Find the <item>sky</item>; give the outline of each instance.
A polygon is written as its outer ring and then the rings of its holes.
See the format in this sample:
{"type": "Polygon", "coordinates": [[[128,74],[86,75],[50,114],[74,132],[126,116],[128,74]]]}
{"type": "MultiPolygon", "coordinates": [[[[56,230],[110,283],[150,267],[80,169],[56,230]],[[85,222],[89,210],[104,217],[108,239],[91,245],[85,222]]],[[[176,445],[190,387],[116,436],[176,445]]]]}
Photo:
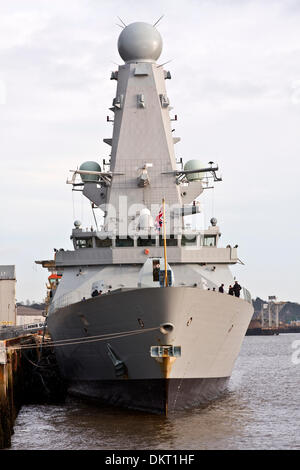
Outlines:
{"type": "Polygon", "coordinates": [[[241,284],[249,289],[253,298],[274,295],[280,300],[300,302],[299,250],[300,102],[300,0],[128,0],[9,0],[0,0],[0,154],[1,170],[0,193],[1,226],[0,237],[0,265],[15,264],[17,277],[17,301],[44,301],[47,273],[34,260],[53,258],[53,248],[71,248],[70,236],[74,220],[79,218],[85,227],[93,223],[88,204],[79,193],[74,193],[66,182],[71,170],[87,160],[101,160],[109,156],[109,148],[101,139],[111,137],[112,127],[106,120],[116,90],[116,82],[110,80],[110,73],[123,63],[117,51],[117,40],[121,31],[119,15],[126,24],[137,21],[153,23],[164,14],[158,27],[163,39],[163,52],[158,62],[171,72],[173,78],[166,82],[168,95],[178,119],[174,127],[181,140],[175,147],[177,157],[185,161],[196,158],[206,163],[211,160],[218,163],[223,180],[201,198],[206,226],[212,216],[216,217],[222,233],[221,246],[238,244],[240,263],[232,271],[241,284]]]}

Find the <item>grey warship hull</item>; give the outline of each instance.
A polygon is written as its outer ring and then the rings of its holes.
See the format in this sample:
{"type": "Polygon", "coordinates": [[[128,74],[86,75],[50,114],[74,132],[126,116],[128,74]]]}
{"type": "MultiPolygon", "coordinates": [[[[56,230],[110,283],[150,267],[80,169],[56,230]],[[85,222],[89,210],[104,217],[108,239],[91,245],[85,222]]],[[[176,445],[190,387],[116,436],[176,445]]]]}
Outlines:
{"type": "Polygon", "coordinates": [[[172,287],[163,289],[154,288],[122,290],[79,302],[53,312],[48,318],[48,329],[54,341],[61,341],[76,338],[76,344],[66,344],[56,348],[56,355],[63,376],[69,387],[69,393],[101,402],[133,409],[165,414],[176,410],[198,406],[218,397],[226,388],[235,361],[252,314],[252,307],[248,302],[228,295],[187,287],[172,287]],[[174,345],[180,348],[180,355],[176,357],[158,357],[150,354],[154,345],[174,345]],[[169,332],[161,331],[161,324],[176,325],[176,329],[169,332]]]}
{"type": "Polygon", "coordinates": [[[102,404],[106,404],[118,407],[157,414],[167,415],[175,411],[194,408],[206,404],[222,395],[227,389],[227,385],[229,381],[230,377],[221,377],[223,378],[173,379],[163,379],[119,381],[93,381],[72,382],[68,391],[72,395],[102,404]]]}

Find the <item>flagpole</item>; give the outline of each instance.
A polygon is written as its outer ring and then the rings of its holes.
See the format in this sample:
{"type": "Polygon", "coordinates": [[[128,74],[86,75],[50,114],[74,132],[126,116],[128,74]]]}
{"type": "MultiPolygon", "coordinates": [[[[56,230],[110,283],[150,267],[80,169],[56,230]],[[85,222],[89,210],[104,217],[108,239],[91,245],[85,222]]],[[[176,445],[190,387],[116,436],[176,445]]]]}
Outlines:
{"type": "Polygon", "coordinates": [[[167,268],[167,252],[166,237],[166,233],[165,214],[165,201],[164,197],[162,201],[163,205],[163,228],[164,246],[164,254],[165,272],[165,287],[169,286],[168,285],[167,268]]]}

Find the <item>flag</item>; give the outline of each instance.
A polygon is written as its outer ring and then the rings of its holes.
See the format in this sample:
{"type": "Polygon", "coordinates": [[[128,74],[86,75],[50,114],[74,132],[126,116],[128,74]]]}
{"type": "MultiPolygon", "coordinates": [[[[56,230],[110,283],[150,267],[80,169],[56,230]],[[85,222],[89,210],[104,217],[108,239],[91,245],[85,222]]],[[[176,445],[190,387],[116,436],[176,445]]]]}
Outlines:
{"type": "Polygon", "coordinates": [[[158,215],[155,220],[155,225],[156,231],[158,231],[159,232],[162,226],[163,222],[163,208],[161,208],[158,215]]]}

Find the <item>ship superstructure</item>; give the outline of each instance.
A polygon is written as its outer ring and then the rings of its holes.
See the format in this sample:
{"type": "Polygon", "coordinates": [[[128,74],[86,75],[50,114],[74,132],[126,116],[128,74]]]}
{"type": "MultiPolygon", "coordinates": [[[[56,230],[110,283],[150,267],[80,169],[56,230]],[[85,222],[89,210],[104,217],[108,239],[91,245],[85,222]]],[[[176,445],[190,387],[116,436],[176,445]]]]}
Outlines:
{"type": "Polygon", "coordinates": [[[118,83],[112,106],[113,135],[103,140],[111,147],[110,162],[104,161],[102,170],[99,162],[91,161],[83,163],[69,182],[91,201],[93,210],[101,210],[104,216],[102,225],[92,230],[83,230],[77,220],[71,236],[75,250],[56,252],[55,267],[60,279],[49,308],[48,327],[53,340],[61,342],[56,349],[58,363],[72,393],[131,408],[161,413],[198,405],[220,394],[227,384],[253,311],[249,292],[243,287],[240,298],[217,291],[222,283],[227,287],[235,283],[229,267],[238,262],[237,247],[219,247],[220,232],[215,218],[211,218],[211,226],[203,231],[186,228],[184,217],[200,213],[200,205],[197,199],[211,180],[218,181],[218,167],[212,161],[205,165],[196,159],[178,167],[173,146],[180,140],[173,135],[171,109],[165,83],[172,75],[156,62],[162,50],[162,39],[155,26],[138,22],[125,27],[119,36],[118,49],[124,63],[110,77],[118,83]]]}

